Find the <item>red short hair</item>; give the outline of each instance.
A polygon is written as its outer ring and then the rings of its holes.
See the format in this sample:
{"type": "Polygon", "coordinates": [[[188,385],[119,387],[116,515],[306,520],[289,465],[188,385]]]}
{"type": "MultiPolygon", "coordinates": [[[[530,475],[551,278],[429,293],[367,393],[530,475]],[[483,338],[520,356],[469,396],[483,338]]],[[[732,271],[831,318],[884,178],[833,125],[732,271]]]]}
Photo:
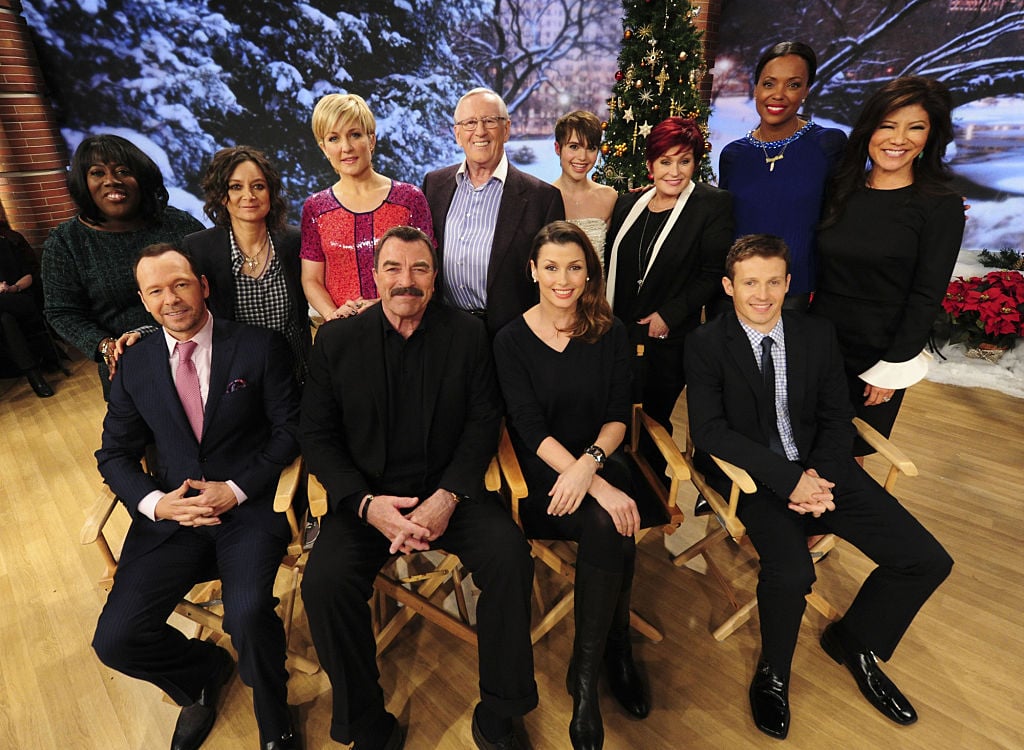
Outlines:
{"type": "Polygon", "coordinates": [[[694,162],[699,165],[705,154],[705,140],[703,132],[693,119],[673,116],[657,124],[651,131],[646,142],[645,161],[652,162],[677,146],[692,151],[694,162]]]}

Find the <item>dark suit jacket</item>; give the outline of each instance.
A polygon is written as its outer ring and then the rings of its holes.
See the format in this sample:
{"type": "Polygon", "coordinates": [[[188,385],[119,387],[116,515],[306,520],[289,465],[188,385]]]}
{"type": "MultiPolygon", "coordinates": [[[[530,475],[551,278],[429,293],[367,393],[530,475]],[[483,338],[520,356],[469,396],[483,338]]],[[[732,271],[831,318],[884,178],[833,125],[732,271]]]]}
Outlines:
{"type": "MultiPolygon", "coordinates": [[[[774,417],[774,394],[767,393],[748,339],[733,312],[723,314],[690,334],[685,349],[688,412],[691,436],[697,448],[744,468],[758,481],[782,498],[788,498],[805,469],[815,468],[821,476],[839,484],[850,469],[854,428],[844,369],[834,329],[827,320],[788,311],[784,313],[789,413],[800,460],[794,463],[768,449],[767,429],[774,417]]],[[[714,466],[704,460],[703,467],[714,466]]]]}
{"type": "MultiPolygon", "coordinates": [[[[509,164],[495,229],[487,275],[487,302],[488,328],[493,333],[537,302],[537,294],[528,271],[529,255],[533,240],[539,230],[552,221],[564,219],[565,213],[561,193],[555,187],[521,171],[509,164]]],[[[426,174],[423,189],[431,211],[440,267],[439,290],[444,268],[444,247],[447,216],[456,188],[456,174],[460,165],[453,165],[426,174]]]]}
{"type": "MultiPolygon", "coordinates": [[[[616,296],[614,311],[616,316],[629,324],[657,311],[668,325],[671,339],[684,334],[699,324],[702,307],[712,301],[721,290],[725,258],[733,240],[732,195],[727,192],[702,183],[695,183],[693,192],[673,225],[667,238],[647,275],[643,286],[632,305],[627,305],[616,296]]],[[[624,221],[643,193],[629,193],[619,197],[614,207],[606,244],[606,267],[615,238],[623,228],[624,221]]],[[[636,270],[618,267],[615,274],[627,273],[629,284],[636,281],[636,270]]]]}
{"type": "MultiPolygon", "coordinates": [[[[390,493],[386,474],[388,405],[382,305],[376,305],[361,315],[329,322],[318,330],[303,398],[301,423],[302,451],[308,467],[326,487],[332,512],[343,506],[354,512],[365,493],[390,493]]],[[[484,472],[496,449],[501,410],[489,339],[482,323],[466,313],[432,302],[424,321],[426,337],[423,408],[426,428],[422,438],[428,462],[427,473],[438,480],[435,487],[423,488],[430,493],[441,487],[457,493],[477,497],[482,489],[484,472]]]]}
{"type": "MultiPolygon", "coordinates": [[[[210,294],[207,304],[216,319],[234,320],[235,280],[231,266],[231,249],[228,231],[226,227],[215,227],[187,235],[182,242],[183,249],[189,252],[197,263],[200,273],[206,275],[210,288],[210,294]]],[[[281,261],[292,308],[293,320],[302,336],[304,355],[307,359],[312,342],[307,302],[301,284],[301,264],[299,254],[301,246],[301,234],[298,226],[286,225],[282,230],[270,232],[274,249],[281,261]]]]}
{"type": "Polygon", "coordinates": [[[203,438],[197,442],[178,397],[168,361],[168,350],[162,332],[147,337],[125,351],[113,381],[100,449],[96,453],[99,471],[113,492],[124,502],[133,520],[121,556],[123,563],[152,549],[180,528],[173,520],[152,521],[137,511],[138,502],[152,490],[170,491],[179,487],[186,478],[220,481],[232,480],[247,494],[247,500],[224,515],[224,521],[252,523],[286,539],[289,532],[282,515],[273,511],[273,498],[280,471],[298,455],[298,394],[290,366],[288,347],[281,334],[215,318],[209,392],[205,408],[203,438]],[[154,444],[159,462],[155,477],[141,470],[140,461],[148,444],[154,444]]]}

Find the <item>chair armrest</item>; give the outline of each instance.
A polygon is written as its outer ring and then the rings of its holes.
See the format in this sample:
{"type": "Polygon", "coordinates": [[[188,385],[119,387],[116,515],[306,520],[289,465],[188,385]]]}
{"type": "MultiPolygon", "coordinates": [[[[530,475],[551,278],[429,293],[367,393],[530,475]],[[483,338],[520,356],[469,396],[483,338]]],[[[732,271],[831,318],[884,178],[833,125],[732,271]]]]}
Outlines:
{"type": "Polygon", "coordinates": [[[643,427],[650,436],[655,446],[664,459],[675,477],[681,481],[687,481],[690,477],[690,472],[677,445],[664,427],[650,416],[641,410],[640,414],[643,427]]]}
{"type": "Polygon", "coordinates": [[[524,498],[528,495],[528,489],[507,430],[502,430],[498,447],[498,462],[502,473],[509,488],[511,496],[517,500],[524,498]]]}
{"type": "Polygon", "coordinates": [[[754,494],[757,490],[756,484],[747,471],[713,455],[711,457],[726,476],[731,481],[745,494],[754,494]]]}
{"type": "Polygon", "coordinates": [[[93,502],[80,533],[80,543],[84,545],[93,544],[101,536],[104,525],[117,505],[118,501],[116,497],[108,487],[105,485],[93,502]]]}
{"type": "Polygon", "coordinates": [[[310,514],[317,518],[321,518],[326,515],[329,509],[327,491],[320,481],[311,472],[308,476],[307,494],[310,514]]]}
{"type": "Polygon", "coordinates": [[[274,499],[274,512],[286,512],[291,507],[300,481],[302,468],[302,457],[297,457],[292,463],[283,469],[280,475],[274,499]]]}
{"type": "Polygon", "coordinates": [[[906,476],[918,476],[918,470],[912,460],[889,440],[860,418],[854,417],[853,422],[860,437],[894,467],[906,476]]]}

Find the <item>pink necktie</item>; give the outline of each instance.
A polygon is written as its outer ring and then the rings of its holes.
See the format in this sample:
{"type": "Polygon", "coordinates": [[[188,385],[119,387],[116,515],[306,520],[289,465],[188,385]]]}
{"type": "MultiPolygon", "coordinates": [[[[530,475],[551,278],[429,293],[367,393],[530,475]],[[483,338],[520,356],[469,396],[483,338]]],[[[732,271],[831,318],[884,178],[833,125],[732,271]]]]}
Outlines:
{"type": "Polygon", "coordinates": [[[177,342],[176,349],[178,357],[175,384],[180,400],[197,440],[201,439],[203,427],[203,408],[199,378],[192,357],[197,344],[193,341],[177,342]]]}

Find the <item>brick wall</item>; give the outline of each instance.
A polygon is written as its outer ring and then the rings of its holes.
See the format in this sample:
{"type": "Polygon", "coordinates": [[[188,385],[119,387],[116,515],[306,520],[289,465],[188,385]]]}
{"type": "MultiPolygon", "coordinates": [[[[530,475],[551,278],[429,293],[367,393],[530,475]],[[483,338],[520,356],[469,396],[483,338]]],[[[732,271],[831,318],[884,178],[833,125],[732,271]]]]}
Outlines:
{"type": "Polygon", "coordinates": [[[75,215],[76,211],[66,187],[66,149],[55,124],[25,19],[22,15],[19,0],[0,0],[0,214],[5,216],[13,228],[21,233],[38,252],[50,229],[57,224],[75,215]]]}

